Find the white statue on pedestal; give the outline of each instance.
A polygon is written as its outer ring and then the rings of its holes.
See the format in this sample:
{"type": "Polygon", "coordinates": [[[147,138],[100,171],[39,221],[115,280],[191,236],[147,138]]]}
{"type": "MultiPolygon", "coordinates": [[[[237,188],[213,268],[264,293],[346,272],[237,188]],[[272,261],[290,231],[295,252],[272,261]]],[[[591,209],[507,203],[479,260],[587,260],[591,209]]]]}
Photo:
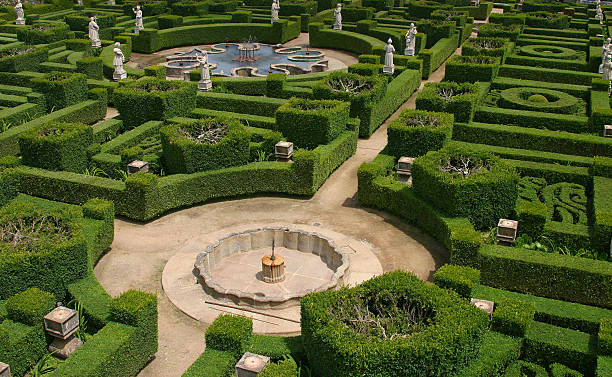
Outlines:
{"type": "Polygon", "coordinates": [[[83,4],[83,0],[77,0],[77,5],[82,6],[83,4]]]}
{"type": "Polygon", "coordinates": [[[605,80],[611,80],[612,78],[612,57],[609,52],[604,60],[603,69],[603,77],[601,77],[605,80]]]}
{"type": "Polygon", "coordinates": [[[598,4],[596,9],[596,13],[595,18],[600,19],[598,20],[603,21],[604,17],[602,9],[600,5],[598,4]]]}
{"type": "Polygon", "coordinates": [[[335,21],[333,27],[334,30],[342,30],[342,16],[341,12],[342,8],[342,4],[338,2],[337,7],[334,11],[335,21]]]}
{"type": "Polygon", "coordinates": [[[94,48],[100,48],[101,46],[101,42],[99,38],[99,27],[96,21],[95,17],[91,16],[93,17],[90,17],[89,28],[89,37],[91,41],[91,47],[94,48]]]}
{"type": "Polygon", "coordinates": [[[15,23],[18,25],[24,25],[25,23],[25,18],[22,3],[21,5],[21,0],[17,0],[17,4],[14,7],[15,10],[17,15],[17,18],[15,23]]]}
{"type": "Polygon", "coordinates": [[[198,90],[208,91],[212,89],[212,82],[210,76],[208,60],[208,56],[206,51],[204,51],[204,55],[198,58],[200,65],[200,70],[201,78],[198,84],[198,90]]]}
{"type": "Polygon", "coordinates": [[[608,50],[612,44],[612,39],[610,38],[608,38],[606,42],[605,41],[602,47],[602,59],[601,63],[599,67],[598,73],[603,73],[603,68],[605,59],[607,54],[608,54],[608,50]]]}
{"type": "Polygon", "coordinates": [[[418,32],[416,27],[413,22],[410,25],[410,29],[407,31],[405,36],[406,46],[404,53],[404,55],[409,56],[415,56],[416,35],[418,32]]]}
{"type": "Polygon", "coordinates": [[[114,53],[113,64],[115,68],[113,75],[113,79],[116,81],[127,78],[127,74],[123,67],[123,64],[125,60],[124,54],[120,48],[120,42],[116,42],[113,51],[114,53]]]}
{"type": "Polygon", "coordinates": [[[279,13],[280,7],[279,0],[273,0],[271,8],[271,23],[275,23],[274,22],[279,20],[279,13]]]}
{"type": "Polygon", "coordinates": [[[135,33],[138,34],[140,30],[144,29],[143,22],[143,18],[142,11],[139,5],[138,7],[137,5],[136,9],[132,9],[135,14],[136,17],[135,22],[135,33]]]}
{"type": "Polygon", "coordinates": [[[115,0],[109,0],[108,3],[108,5],[116,5],[115,0]]]}
{"type": "Polygon", "coordinates": [[[384,73],[392,75],[394,73],[394,69],[393,54],[395,52],[395,48],[392,44],[392,39],[390,38],[389,37],[387,45],[385,47],[385,59],[384,63],[383,72],[384,73]]]}

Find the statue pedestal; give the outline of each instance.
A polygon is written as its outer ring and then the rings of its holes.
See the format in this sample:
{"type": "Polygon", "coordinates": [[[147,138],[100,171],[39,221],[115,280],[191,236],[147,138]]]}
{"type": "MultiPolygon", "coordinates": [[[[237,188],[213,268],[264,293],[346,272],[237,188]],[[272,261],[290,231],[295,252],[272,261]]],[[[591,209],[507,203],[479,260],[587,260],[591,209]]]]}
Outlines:
{"type": "Polygon", "coordinates": [[[127,74],[125,70],[121,71],[123,72],[114,71],[113,74],[113,78],[115,81],[119,81],[127,78],[127,74]]]}
{"type": "Polygon", "coordinates": [[[383,69],[383,73],[391,75],[394,74],[394,66],[384,66],[383,69]]]}
{"type": "Polygon", "coordinates": [[[212,89],[212,81],[210,80],[203,80],[198,82],[198,89],[204,91],[208,91],[212,89]]]}
{"type": "Polygon", "coordinates": [[[340,24],[336,24],[336,22],[333,26],[333,30],[342,30],[342,25],[340,24]]]}
{"type": "Polygon", "coordinates": [[[25,25],[25,19],[16,19],[15,24],[18,25],[25,25]]]}
{"type": "Polygon", "coordinates": [[[91,47],[94,48],[101,48],[101,41],[99,40],[92,40],[92,42],[91,47]]]}
{"type": "Polygon", "coordinates": [[[413,56],[415,55],[415,51],[414,48],[406,48],[404,52],[404,55],[407,56],[413,56]]]}

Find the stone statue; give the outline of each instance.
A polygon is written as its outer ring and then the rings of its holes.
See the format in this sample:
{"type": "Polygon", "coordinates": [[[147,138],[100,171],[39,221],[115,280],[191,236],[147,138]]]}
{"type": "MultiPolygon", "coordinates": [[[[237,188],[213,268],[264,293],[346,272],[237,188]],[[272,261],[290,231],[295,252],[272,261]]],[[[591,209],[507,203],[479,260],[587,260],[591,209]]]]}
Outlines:
{"type": "Polygon", "coordinates": [[[392,44],[392,40],[393,39],[389,38],[386,46],[385,47],[385,59],[384,63],[383,72],[384,73],[392,75],[394,73],[394,69],[393,54],[395,52],[395,48],[392,44]]]}
{"type": "Polygon", "coordinates": [[[82,6],[83,4],[83,0],[77,0],[77,5],[82,6]]]}
{"type": "Polygon", "coordinates": [[[25,21],[23,7],[21,1],[22,0],[17,0],[17,4],[14,7],[15,10],[17,15],[16,24],[17,25],[25,25],[25,21]]]}
{"type": "Polygon", "coordinates": [[[609,52],[604,60],[603,69],[603,79],[606,80],[611,80],[612,78],[612,57],[609,52]]]}
{"type": "Polygon", "coordinates": [[[415,56],[416,35],[418,32],[416,27],[413,22],[410,24],[410,28],[406,33],[405,37],[406,45],[404,55],[409,56],[415,56]]]}
{"type": "Polygon", "coordinates": [[[97,23],[96,22],[96,18],[92,16],[91,18],[90,16],[89,29],[89,37],[91,41],[91,47],[94,48],[100,48],[101,46],[101,42],[99,38],[99,27],[97,23]]]}
{"type": "Polygon", "coordinates": [[[208,60],[208,56],[206,51],[204,51],[204,55],[198,58],[200,65],[200,70],[201,78],[198,84],[198,90],[208,91],[212,89],[212,82],[210,76],[208,60]]]}
{"type": "Polygon", "coordinates": [[[113,50],[114,54],[113,64],[115,68],[113,75],[113,79],[116,81],[127,78],[127,74],[123,67],[123,64],[125,60],[124,54],[120,48],[120,42],[116,42],[113,50]]]}
{"type": "Polygon", "coordinates": [[[612,45],[612,39],[610,38],[608,38],[606,42],[605,41],[602,47],[602,60],[598,71],[600,74],[603,73],[603,69],[605,58],[611,45],[612,45]]]}
{"type": "Polygon", "coordinates": [[[108,3],[108,5],[116,5],[115,0],[109,0],[108,3]]]}
{"type": "Polygon", "coordinates": [[[335,21],[333,25],[333,29],[336,30],[342,30],[342,16],[341,12],[342,8],[342,4],[338,2],[337,7],[334,11],[335,21]]]}
{"type": "Polygon", "coordinates": [[[600,5],[598,4],[596,9],[596,13],[595,18],[600,19],[598,20],[602,21],[604,17],[602,9],[600,5]]]}
{"type": "Polygon", "coordinates": [[[280,7],[279,0],[273,0],[271,8],[271,23],[275,23],[274,22],[279,20],[279,13],[280,7]]]}
{"type": "Polygon", "coordinates": [[[136,17],[135,22],[135,33],[138,34],[140,30],[144,29],[143,22],[143,18],[142,11],[139,5],[138,7],[137,5],[136,9],[132,9],[135,14],[136,17]]]}

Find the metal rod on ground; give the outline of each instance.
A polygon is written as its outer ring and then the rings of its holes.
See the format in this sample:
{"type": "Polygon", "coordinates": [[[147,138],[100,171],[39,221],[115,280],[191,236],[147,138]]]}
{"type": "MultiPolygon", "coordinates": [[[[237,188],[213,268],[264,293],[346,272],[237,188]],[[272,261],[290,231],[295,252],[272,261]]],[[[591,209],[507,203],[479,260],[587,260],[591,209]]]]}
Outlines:
{"type": "Polygon", "coordinates": [[[213,305],[217,305],[220,306],[249,312],[261,315],[279,319],[287,321],[296,323],[300,323],[300,321],[284,317],[257,311],[255,310],[249,309],[227,304],[215,302],[205,300],[205,303],[213,305]]]}
{"type": "MultiPolygon", "coordinates": [[[[250,317],[254,320],[270,324],[278,326],[279,324],[263,320],[250,317]]],[[[215,307],[211,308],[211,309],[223,312],[225,313],[234,314],[233,312],[226,310],[225,310],[218,308],[213,308],[215,307]]]]}

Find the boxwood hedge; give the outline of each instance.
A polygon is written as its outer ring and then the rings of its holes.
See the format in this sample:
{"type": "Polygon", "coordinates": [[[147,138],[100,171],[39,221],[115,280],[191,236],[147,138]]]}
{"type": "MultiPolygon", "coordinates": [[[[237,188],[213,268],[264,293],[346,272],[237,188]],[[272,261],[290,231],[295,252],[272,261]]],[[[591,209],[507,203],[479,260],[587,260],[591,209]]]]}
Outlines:
{"type": "Polygon", "coordinates": [[[87,76],[80,73],[54,72],[50,72],[39,78],[33,78],[31,81],[32,87],[35,91],[45,94],[46,106],[48,112],[61,109],[83,101],[88,98],[87,76]]]}
{"type": "Polygon", "coordinates": [[[418,95],[416,101],[416,109],[422,110],[446,112],[454,114],[454,121],[459,122],[471,122],[479,97],[479,93],[480,89],[478,85],[470,83],[464,83],[460,84],[453,82],[444,82],[442,83],[426,83],[423,89],[418,95]]]}
{"type": "Polygon", "coordinates": [[[535,313],[535,306],[532,302],[527,302],[512,298],[505,298],[495,303],[495,310],[492,317],[492,329],[501,333],[517,337],[524,337],[527,328],[533,320],[535,313]]]}
{"type": "Polygon", "coordinates": [[[51,293],[45,292],[37,288],[32,287],[11,297],[6,300],[5,304],[8,316],[11,320],[40,328],[43,326],[43,317],[47,315],[50,311],[54,309],[56,305],[56,299],[51,293]]]}
{"type": "Polygon", "coordinates": [[[389,125],[387,130],[388,140],[387,151],[398,158],[403,156],[414,157],[421,156],[432,150],[438,150],[450,141],[452,134],[454,115],[440,112],[431,112],[419,110],[404,110],[399,117],[393,120],[389,125]]]}

